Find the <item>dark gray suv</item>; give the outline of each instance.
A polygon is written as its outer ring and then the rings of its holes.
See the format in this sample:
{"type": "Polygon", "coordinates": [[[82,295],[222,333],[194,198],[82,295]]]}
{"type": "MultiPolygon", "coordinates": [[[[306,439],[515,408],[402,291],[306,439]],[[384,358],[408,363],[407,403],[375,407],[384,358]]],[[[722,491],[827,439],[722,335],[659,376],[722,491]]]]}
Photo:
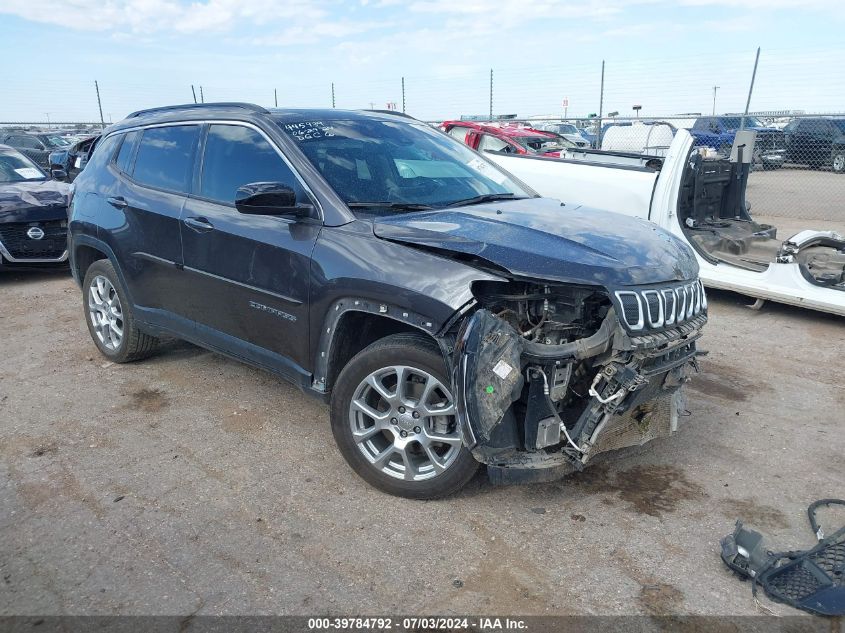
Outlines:
{"type": "Polygon", "coordinates": [[[644,221],[601,211],[565,208],[559,200],[543,199],[478,153],[424,123],[399,114],[332,110],[270,110],[247,104],[199,104],[142,111],[107,129],[76,183],[69,224],[72,270],[83,291],[83,312],[96,347],[113,362],[133,361],[153,353],[160,336],[175,336],[279,374],[330,405],[332,429],[341,452],[358,475],[384,491],[417,499],[454,493],[472,477],[481,461],[496,482],[544,480],[581,469],[598,452],[647,441],[675,430],[680,394],[696,355],[696,341],[706,320],[706,300],[692,252],[675,237],[644,221]]]}

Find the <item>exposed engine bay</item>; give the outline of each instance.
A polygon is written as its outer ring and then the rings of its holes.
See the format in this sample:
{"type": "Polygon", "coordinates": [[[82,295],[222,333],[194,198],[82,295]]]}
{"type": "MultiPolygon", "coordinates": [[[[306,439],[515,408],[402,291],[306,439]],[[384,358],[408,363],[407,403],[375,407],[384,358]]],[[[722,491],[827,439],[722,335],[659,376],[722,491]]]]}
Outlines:
{"type": "Polygon", "coordinates": [[[478,460],[487,463],[491,478],[502,483],[551,479],[582,468],[595,453],[644,443],[674,431],[683,405],[680,389],[695,365],[697,339],[706,320],[706,298],[699,280],[616,292],[613,299],[600,288],[530,282],[477,282],[472,288],[478,304],[475,313],[465,320],[457,338],[454,361],[458,414],[465,436],[463,440],[478,460]]]}
{"type": "Polygon", "coordinates": [[[750,166],[746,163],[706,159],[697,152],[690,154],[689,164],[679,196],[679,217],[688,240],[704,258],[714,263],[721,261],[740,268],[756,272],[763,272],[773,263],[797,263],[804,278],[815,285],[845,291],[845,236],[832,231],[803,231],[785,241],[777,239],[777,227],[754,222],[744,198],[750,166]]]}

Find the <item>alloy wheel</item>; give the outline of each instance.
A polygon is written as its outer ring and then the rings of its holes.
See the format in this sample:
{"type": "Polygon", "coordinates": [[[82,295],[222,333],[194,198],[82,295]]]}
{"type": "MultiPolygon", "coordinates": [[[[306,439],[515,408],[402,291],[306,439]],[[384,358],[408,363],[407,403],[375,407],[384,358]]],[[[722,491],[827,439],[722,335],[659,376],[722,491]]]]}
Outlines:
{"type": "Polygon", "coordinates": [[[355,390],[349,406],[349,424],[355,444],[372,466],[389,476],[409,481],[420,481],[430,479],[443,473],[454,463],[460,452],[462,443],[456,420],[454,402],[451,393],[436,377],[424,370],[408,366],[391,366],[375,371],[364,378],[355,390]]]}
{"type": "Polygon", "coordinates": [[[92,279],[88,292],[88,299],[89,317],[96,337],[104,347],[110,350],[117,350],[120,346],[123,339],[124,325],[122,308],[118,294],[112,283],[104,276],[98,275],[92,279]]]}

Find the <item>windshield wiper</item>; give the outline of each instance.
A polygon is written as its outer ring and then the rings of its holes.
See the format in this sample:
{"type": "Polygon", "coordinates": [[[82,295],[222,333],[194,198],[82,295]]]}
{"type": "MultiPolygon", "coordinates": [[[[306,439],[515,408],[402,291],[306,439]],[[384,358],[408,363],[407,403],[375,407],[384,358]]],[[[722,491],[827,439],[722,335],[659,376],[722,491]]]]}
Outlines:
{"type": "Polygon", "coordinates": [[[518,196],[512,193],[495,193],[493,194],[485,194],[462,200],[453,203],[447,206],[452,207],[465,206],[501,200],[517,200],[526,199],[526,196],[518,196]]]}
{"type": "Polygon", "coordinates": [[[346,205],[353,209],[358,208],[384,208],[400,210],[432,210],[434,207],[424,204],[405,202],[396,202],[379,201],[375,202],[351,202],[346,205]]]}

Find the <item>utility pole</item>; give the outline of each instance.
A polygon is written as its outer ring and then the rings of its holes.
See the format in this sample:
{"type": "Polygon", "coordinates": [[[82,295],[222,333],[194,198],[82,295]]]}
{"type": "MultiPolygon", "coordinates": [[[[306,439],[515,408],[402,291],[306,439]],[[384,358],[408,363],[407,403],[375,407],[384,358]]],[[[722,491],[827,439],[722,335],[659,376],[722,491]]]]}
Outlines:
{"type": "Polygon", "coordinates": [[[601,149],[601,136],[602,126],[603,104],[604,85],[605,73],[605,60],[602,60],[602,62],[600,92],[600,103],[598,115],[598,125],[596,133],[596,148],[601,149]]]}
{"type": "Polygon", "coordinates": [[[490,72],[490,79],[489,100],[489,120],[493,122],[493,70],[491,67],[490,72]]]}
{"type": "Polygon", "coordinates": [[[47,118],[47,126],[49,130],[51,127],[50,121],[50,117],[49,113],[45,113],[47,118]]]}
{"type": "Polygon", "coordinates": [[[369,102],[370,108],[370,110],[374,110],[375,103],[373,102],[369,102]]]}
{"type": "Polygon", "coordinates": [[[195,105],[197,102],[196,94],[195,90],[194,85],[191,85],[192,94],[193,96],[193,101],[195,105]]]}
{"type": "Polygon", "coordinates": [[[274,99],[275,107],[278,108],[277,89],[274,88],[274,99]]]}
{"type": "Polygon", "coordinates": [[[331,94],[332,106],[333,110],[336,106],[335,105],[335,86],[333,82],[331,84],[331,94]]]}
{"type": "Polygon", "coordinates": [[[743,130],[745,127],[745,121],[748,115],[749,108],[752,95],[759,60],[760,52],[760,47],[758,47],[756,54],[754,66],[746,105],[741,121],[740,130],[743,130]]]}
{"type": "Polygon", "coordinates": [[[713,102],[712,115],[715,116],[716,103],[716,99],[717,91],[720,87],[714,84],[713,89],[713,102]]]}
{"type": "Polygon", "coordinates": [[[102,108],[100,95],[97,80],[95,80],[95,87],[97,98],[99,111],[101,122],[101,128],[103,129],[105,128],[102,108]]]}
{"type": "Polygon", "coordinates": [[[402,112],[404,113],[406,108],[405,93],[405,82],[404,75],[401,79],[402,97],[402,112]]]}
{"type": "Polygon", "coordinates": [[[204,103],[203,87],[200,84],[200,97],[201,103],[204,103]]]}

